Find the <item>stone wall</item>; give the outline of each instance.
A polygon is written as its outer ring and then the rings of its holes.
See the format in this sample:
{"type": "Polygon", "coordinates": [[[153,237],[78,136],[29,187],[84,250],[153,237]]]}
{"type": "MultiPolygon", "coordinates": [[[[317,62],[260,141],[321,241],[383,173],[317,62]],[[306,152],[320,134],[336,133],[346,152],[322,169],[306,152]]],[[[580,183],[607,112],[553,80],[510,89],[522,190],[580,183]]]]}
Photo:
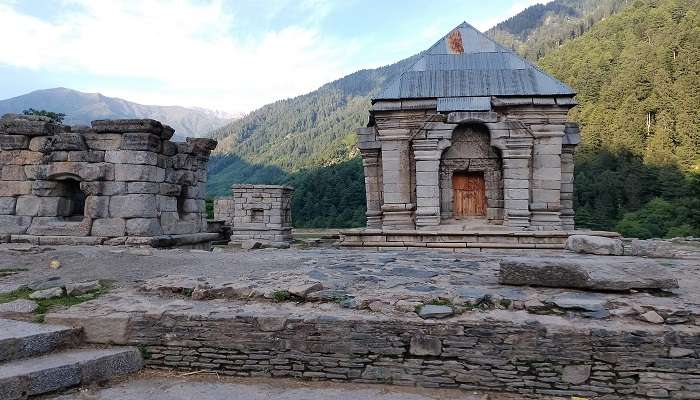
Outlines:
{"type": "Polygon", "coordinates": [[[233,197],[217,200],[217,207],[221,216],[233,214],[231,243],[238,243],[250,239],[259,239],[263,241],[278,243],[291,241],[291,197],[294,189],[285,186],[237,184],[232,186],[233,197]]]}
{"type": "MultiPolygon", "coordinates": [[[[190,312],[136,313],[127,321],[104,322],[118,327],[119,338],[97,326],[100,319],[84,326],[88,340],[100,342],[108,339],[123,343],[143,345],[149,356],[147,363],[150,367],[184,370],[212,370],[225,375],[289,377],[436,387],[507,391],[525,394],[579,396],[607,399],[652,398],[694,399],[700,391],[700,336],[697,328],[632,324],[628,325],[607,321],[588,322],[580,320],[568,322],[562,318],[549,316],[521,318],[517,314],[467,319],[446,321],[398,320],[379,318],[366,319],[340,315],[295,317],[266,312],[216,313],[190,312]]],[[[53,323],[71,323],[58,317],[53,323]]]]}
{"type": "Polygon", "coordinates": [[[63,126],[46,117],[7,114],[0,119],[0,233],[14,241],[39,241],[58,243],[76,241],[80,243],[130,244],[150,244],[149,238],[198,234],[207,231],[204,201],[208,157],[217,142],[209,139],[188,139],[183,143],[170,142],[174,129],[153,120],[94,120],[91,127],[75,127],[63,126]]]}

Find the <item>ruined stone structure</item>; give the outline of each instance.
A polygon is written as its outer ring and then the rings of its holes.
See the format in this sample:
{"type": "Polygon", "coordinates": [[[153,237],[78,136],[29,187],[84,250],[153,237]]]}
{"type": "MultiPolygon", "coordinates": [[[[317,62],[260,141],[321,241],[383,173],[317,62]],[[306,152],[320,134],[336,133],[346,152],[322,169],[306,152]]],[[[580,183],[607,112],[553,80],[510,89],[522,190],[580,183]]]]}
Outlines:
{"type": "Polygon", "coordinates": [[[164,246],[202,242],[208,239],[204,200],[208,158],[217,143],[213,139],[188,139],[183,143],[170,142],[174,129],[155,120],[143,119],[92,121],[92,127],[71,127],[61,125],[46,117],[8,114],[0,118],[0,233],[7,240],[36,242],[46,244],[74,243],[97,244],[140,244],[164,246]]]}
{"type": "Polygon", "coordinates": [[[215,203],[215,219],[224,221],[232,227],[231,243],[236,244],[249,239],[257,239],[271,243],[283,243],[292,241],[291,228],[291,199],[293,191],[292,187],[273,185],[261,185],[237,184],[232,186],[233,196],[219,199],[215,203]]]}
{"type": "Polygon", "coordinates": [[[567,112],[576,105],[574,91],[465,23],[456,28],[430,48],[415,64],[396,79],[373,101],[368,126],[359,130],[359,146],[363,159],[367,198],[367,227],[372,229],[408,231],[454,231],[494,229],[488,226],[500,226],[509,231],[569,231],[574,229],[573,192],[573,152],[580,140],[577,125],[567,122],[567,112]]]}

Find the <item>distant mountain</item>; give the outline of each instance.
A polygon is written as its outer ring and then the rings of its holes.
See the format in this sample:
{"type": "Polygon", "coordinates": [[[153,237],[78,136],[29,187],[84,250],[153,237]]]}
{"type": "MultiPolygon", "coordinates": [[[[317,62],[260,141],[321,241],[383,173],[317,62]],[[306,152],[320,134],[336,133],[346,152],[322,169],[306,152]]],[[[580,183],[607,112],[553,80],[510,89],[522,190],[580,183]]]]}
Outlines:
{"type": "MultiPolygon", "coordinates": [[[[267,105],[213,132],[212,136],[220,142],[210,167],[209,194],[220,195],[227,193],[231,183],[266,183],[284,179],[281,173],[292,173],[303,169],[337,164],[357,156],[355,129],[366,125],[372,96],[376,94],[395,76],[416,61],[417,55],[391,65],[375,69],[359,71],[325,85],[313,92],[267,105]]],[[[587,30],[596,22],[620,9],[627,0],[557,0],[544,5],[531,7],[487,32],[487,34],[533,60],[553,49],[569,38],[578,36],[587,30]],[[554,45],[545,38],[557,38],[554,45]]]]}
{"type": "Polygon", "coordinates": [[[175,129],[175,140],[182,140],[186,137],[194,137],[203,136],[209,132],[231,122],[235,117],[221,112],[199,108],[188,108],[177,106],[166,106],[144,105],[117,98],[108,97],[98,93],[86,93],[65,88],[55,88],[35,91],[16,97],[0,101],[0,115],[11,112],[18,113],[30,108],[47,110],[66,114],[65,123],[70,124],[89,124],[91,120],[102,119],[139,118],[150,118],[158,120],[171,126],[175,129]]]}

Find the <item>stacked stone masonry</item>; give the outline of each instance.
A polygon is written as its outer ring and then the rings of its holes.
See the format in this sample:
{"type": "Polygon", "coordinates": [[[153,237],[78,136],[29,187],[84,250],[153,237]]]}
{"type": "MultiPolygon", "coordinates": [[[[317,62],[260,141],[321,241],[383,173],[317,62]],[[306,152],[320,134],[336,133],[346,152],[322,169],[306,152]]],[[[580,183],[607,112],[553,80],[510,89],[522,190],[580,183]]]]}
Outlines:
{"type": "Polygon", "coordinates": [[[512,321],[504,319],[439,322],[424,322],[412,320],[356,320],[346,317],[308,318],[268,315],[203,315],[194,313],[169,313],[162,316],[146,314],[133,315],[124,327],[125,343],[144,345],[151,357],[146,361],[150,367],[184,370],[211,370],[226,375],[288,377],[435,387],[505,391],[526,394],[590,397],[600,399],[655,398],[694,399],[700,391],[700,337],[694,328],[624,326],[613,322],[565,324],[554,321],[512,321]]]}
{"type": "Polygon", "coordinates": [[[205,190],[208,157],[217,144],[214,140],[187,138],[185,143],[170,142],[175,130],[154,120],[142,119],[92,121],[92,127],[61,125],[46,117],[8,114],[0,118],[0,234],[10,235],[12,241],[34,241],[41,237],[43,243],[62,242],[68,237],[79,243],[92,244],[149,244],[149,238],[206,233],[205,190]]]}
{"type": "Polygon", "coordinates": [[[291,206],[293,189],[286,186],[237,184],[232,186],[233,196],[224,198],[218,199],[214,209],[215,219],[224,221],[232,227],[231,243],[237,244],[250,239],[256,239],[272,243],[290,242],[292,238],[291,233],[291,206]]]}

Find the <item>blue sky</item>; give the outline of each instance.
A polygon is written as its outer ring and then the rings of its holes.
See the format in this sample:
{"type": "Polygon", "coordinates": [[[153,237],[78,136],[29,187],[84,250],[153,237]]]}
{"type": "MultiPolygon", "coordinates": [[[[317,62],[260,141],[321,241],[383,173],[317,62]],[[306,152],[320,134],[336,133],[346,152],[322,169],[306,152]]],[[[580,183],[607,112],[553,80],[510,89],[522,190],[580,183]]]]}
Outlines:
{"type": "Polygon", "coordinates": [[[465,20],[483,31],[540,0],[530,0],[192,0],[0,0],[0,99],[16,96],[33,90],[61,86],[88,92],[97,92],[147,104],[197,106],[232,112],[250,111],[272,101],[307,93],[325,83],[363,68],[372,68],[395,62],[425,49],[454,27],[465,20]]]}

